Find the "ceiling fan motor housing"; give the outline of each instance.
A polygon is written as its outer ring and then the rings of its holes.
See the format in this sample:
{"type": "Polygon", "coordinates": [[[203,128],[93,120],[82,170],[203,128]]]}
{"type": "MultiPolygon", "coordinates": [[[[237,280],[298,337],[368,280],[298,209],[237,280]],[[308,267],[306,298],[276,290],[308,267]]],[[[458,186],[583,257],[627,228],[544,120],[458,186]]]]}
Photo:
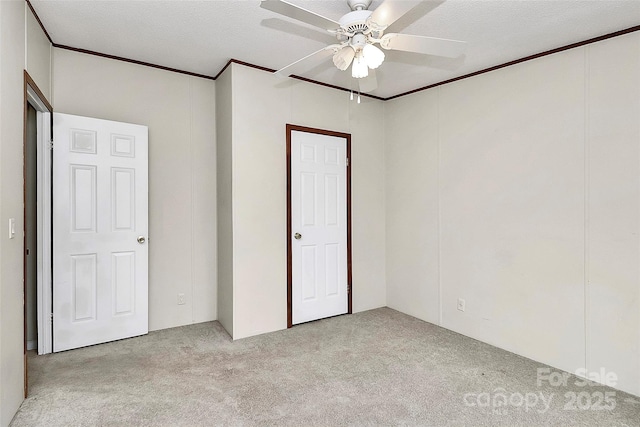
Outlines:
{"type": "Polygon", "coordinates": [[[348,33],[362,33],[368,30],[367,20],[372,13],[371,11],[365,10],[357,10],[348,13],[341,18],[339,22],[340,26],[348,33]]]}

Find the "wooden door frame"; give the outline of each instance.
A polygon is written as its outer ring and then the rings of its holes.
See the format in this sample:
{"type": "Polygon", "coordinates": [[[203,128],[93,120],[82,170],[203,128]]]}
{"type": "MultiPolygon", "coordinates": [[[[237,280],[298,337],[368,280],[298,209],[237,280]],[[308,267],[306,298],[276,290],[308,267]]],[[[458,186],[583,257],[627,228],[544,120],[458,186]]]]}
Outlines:
{"type": "Polygon", "coordinates": [[[291,137],[292,131],[296,131],[344,138],[346,141],[346,154],[348,161],[346,172],[346,197],[347,219],[347,289],[348,305],[347,314],[352,314],[352,232],[351,221],[352,223],[351,202],[351,168],[352,164],[351,153],[351,134],[344,133],[321,129],[306,127],[286,123],[286,179],[287,221],[287,328],[293,327],[292,318],[292,288],[293,284],[292,269],[292,208],[291,204],[292,190],[291,161],[291,137]]]}
{"type": "MultiPolygon", "coordinates": [[[[35,95],[38,106],[37,111],[44,109],[53,114],[53,108],[38,86],[25,69],[24,72],[24,87],[23,124],[23,321],[24,361],[24,397],[26,398],[28,393],[27,350],[27,282],[26,278],[27,274],[26,241],[26,223],[27,219],[26,204],[26,189],[27,161],[26,157],[28,140],[27,139],[27,124],[28,116],[29,98],[35,95]]],[[[47,137],[51,138],[52,134],[47,137]]]]}

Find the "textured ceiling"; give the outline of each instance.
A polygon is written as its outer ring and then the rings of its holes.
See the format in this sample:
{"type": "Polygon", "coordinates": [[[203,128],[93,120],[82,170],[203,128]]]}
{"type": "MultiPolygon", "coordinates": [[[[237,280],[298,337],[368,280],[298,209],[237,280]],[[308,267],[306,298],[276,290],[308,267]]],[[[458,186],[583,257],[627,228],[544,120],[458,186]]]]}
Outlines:
{"type": "MultiPolygon", "coordinates": [[[[318,29],[260,8],[258,0],[224,1],[220,0],[198,1],[179,0],[167,1],[146,0],[142,1],[31,0],[32,5],[55,43],[211,76],[215,76],[231,58],[268,68],[278,69],[335,41],[332,36],[318,29]]],[[[466,56],[452,59],[389,51],[383,64],[377,71],[379,88],[371,94],[387,97],[484,69],[534,54],[635,26],[640,24],[640,0],[515,0],[499,1],[477,0],[449,0],[445,2],[424,1],[391,28],[396,32],[468,41],[466,56]]],[[[340,71],[327,59],[319,64],[310,64],[311,68],[298,74],[311,79],[346,88],[357,87],[348,71],[340,71]]],[[[303,1],[288,0],[293,3],[335,20],[349,11],[346,0],[303,1]]],[[[371,10],[381,3],[374,0],[371,10]]]]}

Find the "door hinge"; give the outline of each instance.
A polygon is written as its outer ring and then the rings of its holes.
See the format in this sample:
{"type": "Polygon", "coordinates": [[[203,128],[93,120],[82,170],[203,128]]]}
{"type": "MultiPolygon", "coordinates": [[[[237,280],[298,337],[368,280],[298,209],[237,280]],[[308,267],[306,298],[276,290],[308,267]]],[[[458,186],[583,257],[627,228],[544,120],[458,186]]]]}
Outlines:
{"type": "Polygon", "coordinates": [[[346,165],[348,168],[349,164],[349,158],[347,158],[346,161],[346,165]]]}
{"type": "Polygon", "coordinates": [[[50,313],[50,323],[53,324],[53,313],[50,313]]]}
{"type": "Polygon", "coordinates": [[[52,139],[49,143],[49,149],[52,150],[53,150],[53,146],[54,146],[53,140],[52,139]]]}

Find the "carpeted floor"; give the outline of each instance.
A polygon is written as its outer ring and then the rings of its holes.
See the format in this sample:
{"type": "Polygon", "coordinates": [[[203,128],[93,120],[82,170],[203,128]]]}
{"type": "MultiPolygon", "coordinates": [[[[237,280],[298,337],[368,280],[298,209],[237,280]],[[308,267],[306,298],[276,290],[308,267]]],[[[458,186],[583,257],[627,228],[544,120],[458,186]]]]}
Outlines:
{"type": "Polygon", "coordinates": [[[640,426],[640,398],[597,385],[576,386],[577,377],[568,377],[567,386],[551,386],[547,380],[537,385],[537,369],[546,366],[385,308],[310,323],[287,330],[232,342],[219,323],[213,322],[153,332],[146,336],[50,355],[29,357],[30,394],[12,422],[12,426],[147,426],[270,425],[309,426],[355,425],[504,426],[640,426]]]}

